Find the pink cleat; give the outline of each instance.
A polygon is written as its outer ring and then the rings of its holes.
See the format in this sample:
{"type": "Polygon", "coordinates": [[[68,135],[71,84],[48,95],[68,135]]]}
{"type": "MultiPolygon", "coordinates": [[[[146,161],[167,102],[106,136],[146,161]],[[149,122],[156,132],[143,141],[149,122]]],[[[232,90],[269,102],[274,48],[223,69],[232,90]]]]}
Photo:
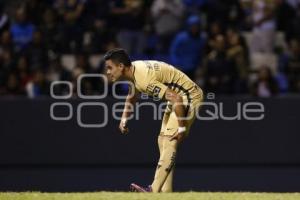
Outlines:
{"type": "Polygon", "coordinates": [[[130,187],[131,191],[136,192],[152,192],[152,189],[150,185],[146,188],[140,186],[134,183],[131,183],[130,187]]]}

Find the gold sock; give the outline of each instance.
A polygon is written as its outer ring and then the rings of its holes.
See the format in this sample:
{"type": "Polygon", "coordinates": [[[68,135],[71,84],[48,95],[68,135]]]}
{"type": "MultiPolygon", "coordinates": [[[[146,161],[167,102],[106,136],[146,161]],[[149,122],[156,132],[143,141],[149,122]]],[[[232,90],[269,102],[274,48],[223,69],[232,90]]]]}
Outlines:
{"type": "Polygon", "coordinates": [[[177,140],[172,140],[171,142],[169,137],[161,136],[159,136],[158,143],[159,143],[160,151],[160,157],[155,174],[154,180],[152,184],[152,191],[155,192],[159,192],[163,191],[164,192],[168,192],[172,191],[173,168],[175,163],[176,154],[177,146],[177,140]],[[170,176],[168,180],[168,178],[169,174],[170,176]]]}

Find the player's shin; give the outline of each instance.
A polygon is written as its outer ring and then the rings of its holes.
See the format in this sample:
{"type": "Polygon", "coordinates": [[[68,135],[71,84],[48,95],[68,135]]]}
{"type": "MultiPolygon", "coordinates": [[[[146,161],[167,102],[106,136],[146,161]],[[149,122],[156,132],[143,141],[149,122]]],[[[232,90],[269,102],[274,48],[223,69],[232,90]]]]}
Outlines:
{"type": "MultiPolygon", "coordinates": [[[[174,166],[175,162],[177,146],[177,140],[173,140],[171,141],[166,138],[166,139],[163,140],[163,149],[161,153],[159,162],[156,171],[154,180],[152,184],[152,191],[155,192],[161,192],[162,188],[166,182],[167,179],[174,166]]],[[[172,182],[168,182],[168,184],[172,184],[172,182]]],[[[165,186],[167,188],[172,186],[165,186]]]]}

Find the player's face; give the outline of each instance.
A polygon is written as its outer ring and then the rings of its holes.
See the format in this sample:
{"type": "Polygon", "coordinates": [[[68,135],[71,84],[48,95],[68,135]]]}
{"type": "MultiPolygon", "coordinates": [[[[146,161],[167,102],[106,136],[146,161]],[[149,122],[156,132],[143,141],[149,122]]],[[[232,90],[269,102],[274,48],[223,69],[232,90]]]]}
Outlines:
{"type": "Polygon", "coordinates": [[[113,82],[120,80],[122,76],[124,69],[124,65],[120,63],[121,64],[116,64],[110,60],[106,60],[105,63],[106,71],[106,75],[109,77],[107,78],[113,82]]]}

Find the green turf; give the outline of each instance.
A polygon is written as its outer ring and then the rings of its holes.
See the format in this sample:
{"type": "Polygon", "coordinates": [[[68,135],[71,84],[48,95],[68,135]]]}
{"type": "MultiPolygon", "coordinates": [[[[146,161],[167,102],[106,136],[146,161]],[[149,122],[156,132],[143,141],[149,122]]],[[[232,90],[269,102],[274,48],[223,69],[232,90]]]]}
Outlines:
{"type": "Polygon", "coordinates": [[[7,192],[2,192],[0,195],[0,200],[300,200],[300,193],[245,193],[229,192],[225,193],[205,192],[192,192],[159,194],[143,193],[134,193],[112,192],[103,192],[81,193],[50,193],[28,192],[21,193],[7,192]]]}

